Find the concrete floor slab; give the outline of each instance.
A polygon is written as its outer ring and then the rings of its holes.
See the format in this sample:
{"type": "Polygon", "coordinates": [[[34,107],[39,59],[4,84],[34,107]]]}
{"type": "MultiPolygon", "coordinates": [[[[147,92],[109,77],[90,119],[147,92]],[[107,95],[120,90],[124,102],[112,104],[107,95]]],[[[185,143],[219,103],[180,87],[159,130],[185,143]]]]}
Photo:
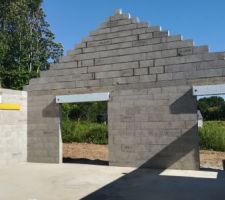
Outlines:
{"type": "Polygon", "coordinates": [[[91,199],[106,200],[147,200],[151,199],[156,200],[161,200],[165,199],[170,200],[180,199],[185,200],[198,200],[225,199],[225,173],[222,171],[202,171],[160,170],[138,169],[133,168],[100,166],[95,165],[73,164],[44,164],[24,163],[12,167],[0,170],[0,199],[5,200],[75,200],[82,199],[87,200],[91,199]]]}

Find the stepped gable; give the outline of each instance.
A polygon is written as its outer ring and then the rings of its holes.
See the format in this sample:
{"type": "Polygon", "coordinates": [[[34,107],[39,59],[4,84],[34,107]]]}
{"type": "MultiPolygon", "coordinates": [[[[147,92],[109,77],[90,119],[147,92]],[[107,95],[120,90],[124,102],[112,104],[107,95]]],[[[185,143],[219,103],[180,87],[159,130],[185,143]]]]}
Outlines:
{"type": "Polygon", "coordinates": [[[181,35],[170,35],[169,31],[161,30],[161,26],[151,26],[146,22],[139,22],[139,18],[131,17],[129,13],[124,13],[120,10],[117,10],[114,16],[109,17],[107,21],[102,24],[97,30],[91,32],[89,36],[83,39],[81,43],[77,45],[75,49],[70,51],[64,56],[60,58],[59,63],[51,64],[50,70],[41,72],[40,78],[31,80],[27,90],[42,90],[66,88],[92,87],[97,87],[106,85],[115,85],[135,83],[140,82],[152,82],[178,80],[186,79],[187,80],[224,75],[224,68],[225,64],[224,57],[224,52],[218,53],[208,53],[208,46],[195,46],[193,40],[184,40],[181,35]]]}
{"type": "Polygon", "coordinates": [[[151,26],[145,22],[141,22],[136,18],[117,10],[114,16],[109,17],[98,29],[93,32],[65,56],[61,57],[58,63],[51,65],[50,70],[41,72],[40,78],[32,79],[26,89],[28,93],[28,161],[33,162],[62,163],[62,149],[60,104],[56,103],[56,96],[63,95],[74,95],[83,93],[87,94],[103,92],[110,93],[110,98],[107,103],[108,113],[108,133],[109,165],[158,168],[189,169],[199,169],[200,164],[199,157],[199,144],[197,122],[197,101],[192,91],[194,85],[220,84],[225,82],[225,66],[224,53],[210,53],[207,46],[195,46],[192,40],[184,40],[181,35],[169,35],[168,31],[161,30],[160,26],[151,26]]]}

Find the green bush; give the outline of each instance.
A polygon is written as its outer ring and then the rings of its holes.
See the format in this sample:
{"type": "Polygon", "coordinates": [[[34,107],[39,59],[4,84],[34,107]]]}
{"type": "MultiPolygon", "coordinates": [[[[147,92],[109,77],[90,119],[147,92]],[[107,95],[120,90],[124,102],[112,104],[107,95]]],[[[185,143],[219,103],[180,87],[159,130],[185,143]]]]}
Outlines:
{"type": "Polygon", "coordinates": [[[62,124],[62,136],[63,142],[76,142],[85,143],[104,144],[108,144],[108,134],[107,125],[103,123],[99,124],[100,123],[88,122],[81,122],[73,121],[66,119],[68,120],[64,120],[62,124]]]}
{"type": "Polygon", "coordinates": [[[200,143],[200,147],[201,149],[205,149],[219,151],[225,151],[225,121],[206,121],[203,123],[203,127],[199,129],[200,143]]]}

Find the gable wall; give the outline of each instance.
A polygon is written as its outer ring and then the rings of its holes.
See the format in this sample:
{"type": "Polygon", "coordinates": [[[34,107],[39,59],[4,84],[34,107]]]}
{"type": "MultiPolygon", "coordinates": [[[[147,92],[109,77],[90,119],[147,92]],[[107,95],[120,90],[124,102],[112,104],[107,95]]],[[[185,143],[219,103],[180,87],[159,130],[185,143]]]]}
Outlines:
{"type": "Polygon", "coordinates": [[[130,18],[129,14],[117,14],[102,24],[100,28],[93,32],[65,56],[61,58],[59,63],[51,65],[50,70],[42,72],[40,78],[32,79],[27,87],[28,93],[28,161],[43,162],[61,162],[61,148],[59,106],[55,102],[55,95],[77,94],[102,91],[111,93],[111,99],[108,103],[109,127],[109,160],[111,165],[130,166],[138,166],[162,168],[198,169],[199,165],[198,139],[197,132],[197,109],[196,100],[191,91],[193,84],[211,84],[224,82],[225,64],[224,53],[209,53],[207,46],[196,47],[192,40],[183,40],[181,36],[169,36],[168,31],[163,31],[157,26],[150,26],[146,23],[139,23],[136,18],[130,18]]]}

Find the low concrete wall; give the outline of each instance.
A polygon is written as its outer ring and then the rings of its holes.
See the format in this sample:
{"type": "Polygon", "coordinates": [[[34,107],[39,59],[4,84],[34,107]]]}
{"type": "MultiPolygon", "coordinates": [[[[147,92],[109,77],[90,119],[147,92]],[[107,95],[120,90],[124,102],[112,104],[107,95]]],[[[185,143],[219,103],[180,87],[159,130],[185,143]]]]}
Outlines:
{"type": "Polygon", "coordinates": [[[0,95],[3,103],[16,103],[21,105],[21,110],[0,110],[0,168],[3,167],[9,166],[15,163],[21,162],[25,162],[27,159],[27,92],[23,91],[18,91],[3,89],[0,88],[0,95]]]}

